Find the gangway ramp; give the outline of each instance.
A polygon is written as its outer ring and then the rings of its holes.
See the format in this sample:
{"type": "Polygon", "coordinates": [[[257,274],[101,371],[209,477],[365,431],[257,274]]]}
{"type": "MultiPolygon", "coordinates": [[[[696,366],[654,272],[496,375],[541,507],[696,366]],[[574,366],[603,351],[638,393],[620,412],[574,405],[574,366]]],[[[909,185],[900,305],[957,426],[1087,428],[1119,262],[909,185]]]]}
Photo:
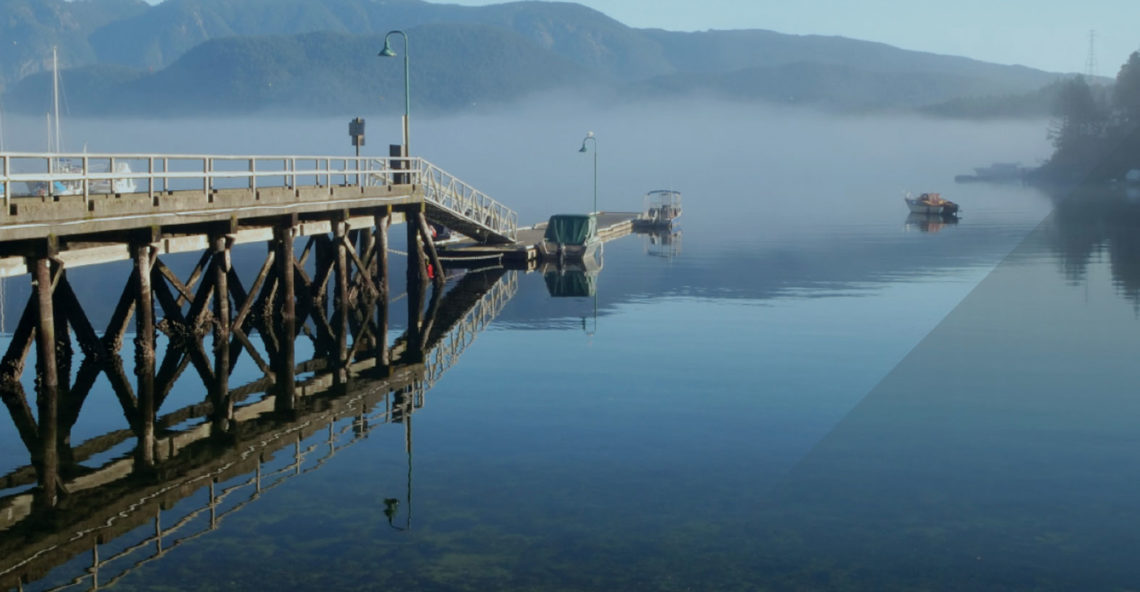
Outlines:
{"type": "Polygon", "coordinates": [[[418,166],[418,173],[415,178],[421,184],[425,203],[425,215],[429,221],[451,229],[484,244],[514,244],[517,239],[518,213],[423,159],[414,159],[413,166],[418,166]]]}

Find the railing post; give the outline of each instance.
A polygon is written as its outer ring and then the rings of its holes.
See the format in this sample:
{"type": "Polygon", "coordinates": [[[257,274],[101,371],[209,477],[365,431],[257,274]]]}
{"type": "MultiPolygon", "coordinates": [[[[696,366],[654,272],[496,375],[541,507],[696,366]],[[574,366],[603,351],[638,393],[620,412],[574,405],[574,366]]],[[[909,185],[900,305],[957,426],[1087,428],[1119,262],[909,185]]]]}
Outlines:
{"type": "Polygon", "coordinates": [[[155,168],[154,157],[152,156],[147,158],[148,164],[148,196],[152,203],[154,203],[154,178],[155,168]]]}
{"type": "Polygon", "coordinates": [[[48,178],[45,184],[46,188],[44,194],[45,202],[49,198],[53,196],[54,188],[54,184],[55,162],[53,158],[49,156],[47,159],[47,164],[48,178]]]}
{"type": "Polygon", "coordinates": [[[256,175],[256,158],[249,158],[249,170],[250,174],[249,183],[249,187],[256,197],[257,188],[256,175]]]}
{"type": "Polygon", "coordinates": [[[7,179],[10,175],[10,157],[4,154],[3,159],[3,173],[5,178],[4,189],[5,215],[9,215],[11,211],[11,195],[13,190],[11,186],[11,181],[7,179]]]}
{"type": "Polygon", "coordinates": [[[89,164],[89,158],[85,154],[82,159],[82,171],[84,178],[82,182],[83,188],[83,197],[85,208],[88,204],[90,187],[89,171],[90,173],[89,164]]]}

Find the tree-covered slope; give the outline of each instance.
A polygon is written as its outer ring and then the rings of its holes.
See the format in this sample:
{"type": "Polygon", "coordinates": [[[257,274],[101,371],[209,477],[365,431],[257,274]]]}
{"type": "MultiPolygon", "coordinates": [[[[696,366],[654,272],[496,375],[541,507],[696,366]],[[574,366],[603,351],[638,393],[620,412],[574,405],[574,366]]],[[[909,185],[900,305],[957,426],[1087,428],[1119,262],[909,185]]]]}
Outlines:
{"type": "MultiPolygon", "coordinates": [[[[384,35],[353,35],[342,33],[310,33],[287,36],[234,37],[212,40],[193,49],[169,67],[152,74],[115,66],[113,79],[89,75],[90,68],[64,72],[70,108],[73,114],[160,114],[247,113],[266,110],[318,113],[348,113],[381,110],[397,111],[403,108],[403,60],[377,57],[384,35]],[[116,82],[108,89],[107,80],[116,82]]],[[[481,25],[427,25],[409,31],[421,43],[413,48],[411,75],[413,109],[434,111],[453,110],[484,101],[508,101],[536,92],[572,84],[585,84],[589,78],[584,70],[513,33],[481,25]]],[[[10,94],[9,107],[25,111],[42,110],[50,93],[50,75],[32,76],[10,94]]]]}

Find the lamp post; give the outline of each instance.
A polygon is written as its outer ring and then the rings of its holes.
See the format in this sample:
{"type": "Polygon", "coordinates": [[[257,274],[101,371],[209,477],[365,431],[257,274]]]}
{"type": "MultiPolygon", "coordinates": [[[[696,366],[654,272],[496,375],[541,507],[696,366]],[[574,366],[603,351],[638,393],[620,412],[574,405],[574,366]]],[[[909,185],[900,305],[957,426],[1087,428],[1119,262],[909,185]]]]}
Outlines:
{"type": "Polygon", "coordinates": [[[385,37],[383,49],[378,54],[378,56],[385,57],[396,57],[398,54],[391,48],[390,39],[392,35],[397,34],[403,36],[404,44],[404,77],[405,87],[404,91],[405,105],[405,112],[403,122],[403,140],[405,153],[404,157],[410,157],[410,88],[409,65],[409,47],[407,34],[401,30],[394,30],[387,33],[385,37]]]}
{"type": "Polygon", "coordinates": [[[583,153],[587,152],[586,141],[593,140],[594,144],[594,165],[593,170],[594,174],[593,181],[593,213],[597,213],[597,141],[594,132],[589,131],[583,140],[579,152],[583,153]]]}

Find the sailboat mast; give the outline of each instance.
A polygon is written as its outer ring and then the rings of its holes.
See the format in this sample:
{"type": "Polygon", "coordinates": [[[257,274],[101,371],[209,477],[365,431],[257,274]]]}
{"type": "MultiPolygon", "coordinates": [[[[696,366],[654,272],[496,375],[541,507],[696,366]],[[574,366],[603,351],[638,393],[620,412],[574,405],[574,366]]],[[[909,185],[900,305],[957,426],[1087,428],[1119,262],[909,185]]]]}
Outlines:
{"type": "Polygon", "coordinates": [[[61,151],[61,134],[59,122],[59,86],[58,63],[57,47],[53,45],[53,89],[54,139],[54,146],[53,150],[57,152],[61,151]]]}

